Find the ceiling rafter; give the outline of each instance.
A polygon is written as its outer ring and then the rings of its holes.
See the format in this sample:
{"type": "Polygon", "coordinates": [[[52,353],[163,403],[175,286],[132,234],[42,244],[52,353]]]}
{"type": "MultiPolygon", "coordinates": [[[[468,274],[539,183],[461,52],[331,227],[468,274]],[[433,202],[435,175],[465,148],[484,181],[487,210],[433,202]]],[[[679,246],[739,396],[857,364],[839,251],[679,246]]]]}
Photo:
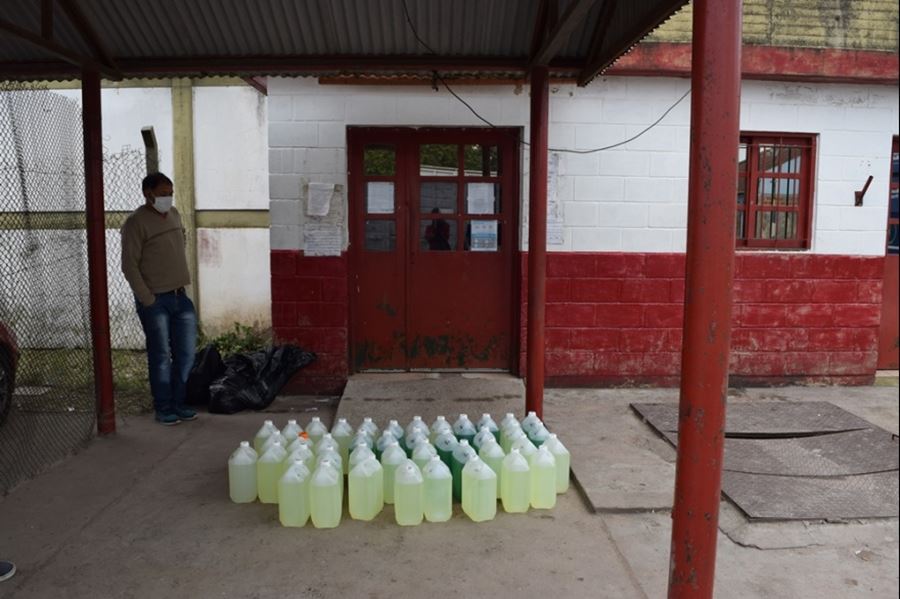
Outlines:
{"type": "Polygon", "coordinates": [[[68,18],[78,31],[82,38],[92,50],[95,56],[99,61],[117,74],[120,79],[121,74],[117,65],[111,54],[94,29],[89,20],[85,17],[77,0],[57,0],[64,12],[68,18]]]}
{"type": "Polygon", "coordinates": [[[608,32],[609,26],[616,9],[617,0],[604,0],[597,23],[593,32],[584,67],[579,75],[577,84],[584,87],[593,77],[592,73],[596,73],[599,68],[600,56],[602,46],[608,32]]]}
{"type": "Polygon", "coordinates": [[[532,57],[529,66],[548,65],[562,47],[569,39],[574,30],[579,26],[583,24],[586,16],[597,0],[572,0],[546,37],[538,50],[532,57]]]}

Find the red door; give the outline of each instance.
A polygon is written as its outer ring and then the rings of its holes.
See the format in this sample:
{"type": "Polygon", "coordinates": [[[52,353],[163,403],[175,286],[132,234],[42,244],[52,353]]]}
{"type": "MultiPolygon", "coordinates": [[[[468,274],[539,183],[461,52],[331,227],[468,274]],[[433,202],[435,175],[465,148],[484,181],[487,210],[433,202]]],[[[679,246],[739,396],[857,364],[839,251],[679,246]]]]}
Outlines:
{"type": "Polygon", "coordinates": [[[436,129],[352,128],[348,136],[351,231],[351,357],[354,370],[476,369],[511,370],[516,353],[514,331],[518,331],[518,298],[515,294],[518,208],[517,131],[508,129],[436,129]]]}
{"type": "Polygon", "coordinates": [[[879,339],[878,369],[897,369],[900,362],[898,351],[900,344],[900,324],[898,318],[898,292],[900,288],[900,265],[898,261],[898,242],[900,242],[900,200],[897,195],[900,190],[900,147],[897,136],[893,141],[891,159],[889,207],[888,211],[886,253],[883,286],[882,315],[879,339]]]}

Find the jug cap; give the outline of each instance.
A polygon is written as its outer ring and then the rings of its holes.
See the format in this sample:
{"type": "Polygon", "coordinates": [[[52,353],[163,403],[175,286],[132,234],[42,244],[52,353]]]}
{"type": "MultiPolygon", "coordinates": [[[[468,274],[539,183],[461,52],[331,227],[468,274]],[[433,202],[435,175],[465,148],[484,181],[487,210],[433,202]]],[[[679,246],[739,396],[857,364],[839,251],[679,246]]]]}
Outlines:
{"type": "Polygon", "coordinates": [[[468,417],[466,413],[461,413],[459,416],[460,419],[468,419],[468,417]]]}
{"type": "Polygon", "coordinates": [[[370,423],[372,422],[372,418],[370,417],[364,417],[363,422],[366,423],[370,423]]]}
{"type": "Polygon", "coordinates": [[[264,420],[264,425],[272,425],[274,424],[273,420],[269,419],[265,419],[267,420],[264,420]]]}
{"type": "Polygon", "coordinates": [[[527,414],[527,416],[536,416],[536,412],[534,411],[528,411],[527,414]]]}
{"type": "Polygon", "coordinates": [[[458,441],[461,446],[464,446],[468,447],[469,445],[469,441],[466,439],[462,439],[458,441]]]}
{"type": "Polygon", "coordinates": [[[339,418],[338,421],[340,423],[347,423],[347,419],[345,418],[339,418]]]}
{"type": "Polygon", "coordinates": [[[240,445],[241,448],[244,448],[249,447],[249,442],[247,441],[241,441],[239,445],[240,445]]]}
{"type": "Polygon", "coordinates": [[[394,419],[390,419],[392,420],[389,420],[389,425],[399,424],[398,420],[394,419]]]}
{"type": "Polygon", "coordinates": [[[289,426],[291,424],[297,424],[297,420],[295,419],[289,419],[288,422],[289,426]]]}
{"type": "Polygon", "coordinates": [[[313,416],[311,419],[311,421],[315,422],[319,422],[320,421],[320,417],[316,416],[313,416]]]}
{"type": "Polygon", "coordinates": [[[482,419],[487,419],[491,418],[491,417],[489,413],[483,413],[482,415],[482,419]]]}

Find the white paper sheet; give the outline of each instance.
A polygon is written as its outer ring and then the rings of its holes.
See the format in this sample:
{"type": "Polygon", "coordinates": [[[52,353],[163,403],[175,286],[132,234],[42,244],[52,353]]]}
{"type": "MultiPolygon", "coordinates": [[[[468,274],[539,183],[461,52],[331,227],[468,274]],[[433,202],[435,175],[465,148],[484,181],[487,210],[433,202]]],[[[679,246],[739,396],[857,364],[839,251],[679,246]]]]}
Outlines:
{"type": "Polygon", "coordinates": [[[304,228],[304,254],[310,256],[340,256],[341,252],[342,238],[342,234],[340,225],[330,224],[307,223],[304,228]]]}
{"type": "Polygon", "coordinates": [[[368,182],[366,199],[367,203],[367,212],[371,214],[392,214],[394,211],[394,182],[368,182]]]}
{"type": "Polygon", "coordinates": [[[476,215],[485,214],[494,214],[495,200],[495,188],[494,183],[468,183],[466,191],[467,197],[467,210],[468,214],[476,215]]]}
{"type": "Polygon", "coordinates": [[[307,216],[327,216],[329,212],[330,208],[331,199],[334,192],[334,184],[318,183],[310,183],[308,187],[307,216]]]}
{"type": "Polygon", "coordinates": [[[498,250],[498,223],[495,219],[491,221],[472,221],[470,231],[470,247],[471,251],[482,251],[493,252],[498,250]]]}

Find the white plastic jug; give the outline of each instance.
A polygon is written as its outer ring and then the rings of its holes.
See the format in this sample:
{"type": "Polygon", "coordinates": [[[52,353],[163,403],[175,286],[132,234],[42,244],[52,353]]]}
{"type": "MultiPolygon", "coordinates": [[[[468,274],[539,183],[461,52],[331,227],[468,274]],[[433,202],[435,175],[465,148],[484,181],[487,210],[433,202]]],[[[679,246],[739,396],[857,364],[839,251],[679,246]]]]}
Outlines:
{"type": "Polygon", "coordinates": [[[408,458],[412,456],[412,452],[416,445],[422,442],[428,442],[428,434],[424,433],[421,429],[415,429],[410,433],[408,434],[404,440],[404,444],[403,445],[406,450],[408,458]]]}
{"type": "Polygon", "coordinates": [[[550,433],[546,427],[542,423],[526,435],[538,449],[549,437],[550,433]]]}
{"type": "Polygon", "coordinates": [[[380,459],[380,457],[391,443],[399,443],[399,439],[395,437],[391,430],[385,429],[375,444],[375,453],[380,459]]]}
{"type": "Polygon", "coordinates": [[[268,437],[274,432],[278,430],[275,426],[273,420],[265,420],[263,424],[256,434],[253,441],[253,446],[257,454],[261,455],[263,445],[268,437]]]}
{"type": "Polygon", "coordinates": [[[264,454],[275,442],[278,442],[282,447],[286,449],[288,445],[287,441],[285,440],[280,431],[275,430],[268,436],[264,442],[261,450],[258,455],[264,454]]]}
{"type": "Polygon", "coordinates": [[[497,494],[496,473],[476,455],[464,465],[462,476],[462,510],[476,523],[493,519],[496,514],[497,494]]]}
{"type": "Polygon", "coordinates": [[[452,427],[443,415],[438,415],[430,428],[430,440],[433,444],[438,436],[445,431],[452,433],[452,427]]]}
{"type": "Polygon", "coordinates": [[[549,509],[554,507],[556,502],[556,465],[554,456],[547,447],[541,446],[530,461],[531,473],[531,507],[538,509],[549,509]]]}
{"type": "Polygon", "coordinates": [[[383,466],[375,459],[374,453],[367,449],[363,449],[365,458],[351,469],[348,476],[348,498],[350,517],[357,520],[370,521],[383,509],[384,497],[383,466]]]}
{"type": "Polygon", "coordinates": [[[326,460],[331,462],[332,465],[342,472],[343,472],[343,464],[342,459],[338,451],[330,448],[326,448],[322,451],[317,453],[315,460],[317,465],[326,460]]]}
{"type": "Polygon", "coordinates": [[[236,503],[249,503],[255,501],[257,494],[257,473],[256,469],[257,455],[247,441],[241,441],[239,446],[231,455],[228,460],[229,495],[232,501],[236,503]]]}
{"type": "Polygon", "coordinates": [[[303,432],[302,428],[295,419],[289,419],[285,427],[281,431],[281,433],[286,442],[285,447],[287,447],[303,432]]]}
{"type": "Polygon", "coordinates": [[[315,456],[312,450],[306,445],[295,445],[296,448],[288,454],[283,462],[283,468],[285,472],[298,460],[303,462],[307,469],[311,471],[314,468],[315,456]]]}
{"type": "Polygon", "coordinates": [[[518,449],[526,459],[530,462],[532,458],[536,453],[537,449],[524,432],[520,432],[516,438],[512,442],[511,449],[518,449]]]}
{"type": "Polygon", "coordinates": [[[344,466],[344,473],[346,474],[349,461],[349,448],[354,436],[354,431],[345,418],[340,418],[332,429],[331,434],[332,438],[337,442],[344,466]]]}
{"type": "Polygon", "coordinates": [[[278,482],[283,472],[283,461],[287,454],[278,440],[271,445],[267,451],[260,456],[257,462],[257,491],[260,502],[274,504],[278,502],[278,482]]]}
{"type": "Polygon", "coordinates": [[[291,464],[279,481],[278,488],[279,520],[284,527],[301,527],[305,525],[309,517],[310,509],[310,503],[309,484],[310,472],[303,460],[297,460],[291,464]]]}
{"type": "Polygon", "coordinates": [[[357,433],[361,432],[365,432],[373,442],[378,437],[380,432],[378,426],[371,417],[365,417],[360,425],[357,429],[357,433]]]}
{"type": "Polygon", "coordinates": [[[334,528],[340,524],[342,513],[342,495],[343,479],[340,469],[327,459],[320,462],[310,478],[310,514],[313,524],[317,528],[334,528]]]}
{"type": "Polygon", "coordinates": [[[513,413],[506,413],[504,417],[501,421],[499,425],[501,431],[509,425],[514,422],[518,424],[518,421],[513,413]]]}
{"type": "Polygon", "coordinates": [[[521,424],[523,430],[527,433],[536,428],[539,424],[543,424],[537,415],[535,411],[529,411],[526,416],[523,420],[521,424]]]}
{"type": "Polygon", "coordinates": [[[306,436],[299,436],[291,442],[286,449],[290,454],[300,446],[305,446],[310,449],[311,452],[315,453],[313,444],[310,439],[306,436]]]}
{"type": "Polygon", "coordinates": [[[381,463],[384,469],[384,502],[390,504],[394,504],[394,476],[396,469],[408,458],[403,450],[396,441],[388,445],[381,457],[381,463]]]}
{"type": "Polygon", "coordinates": [[[369,457],[377,459],[373,451],[365,445],[358,445],[350,455],[349,458],[349,470],[352,471],[356,466],[369,457]]]}
{"type": "Polygon", "coordinates": [[[461,413],[453,425],[453,431],[457,438],[461,441],[465,439],[471,444],[477,431],[474,425],[465,413],[461,413]]]}
{"type": "Polygon", "coordinates": [[[499,498],[502,478],[501,466],[506,454],[504,452],[492,435],[489,439],[483,444],[479,453],[479,457],[494,471],[497,476],[497,485],[498,483],[497,493],[499,498]]]}
{"type": "Polygon", "coordinates": [[[394,481],[395,519],[400,526],[413,526],[421,523],[424,515],[424,480],[420,470],[413,461],[409,459],[399,465],[395,472],[394,481]]]}
{"type": "Polygon", "coordinates": [[[553,455],[556,461],[556,490],[557,494],[566,492],[569,486],[571,457],[570,453],[556,435],[551,433],[544,444],[553,455]]]}
{"type": "Polygon", "coordinates": [[[511,513],[523,513],[527,511],[531,501],[531,470],[527,459],[523,457],[518,449],[512,449],[504,459],[501,468],[501,500],[505,511],[511,513]]]}
{"type": "Polygon", "coordinates": [[[382,432],[386,431],[391,433],[398,442],[405,437],[405,432],[403,428],[398,421],[391,419],[386,428],[382,432]]]}
{"type": "Polygon", "coordinates": [[[427,437],[429,436],[430,430],[427,424],[423,420],[421,416],[415,415],[412,420],[407,426],[405,430],[405,436],[410,436],[412,432],[417,430],[423,433],[427,437]]]}
{"type": "Polygon", "coordinates": [[[437,456],[437,450],[427,439],[423,438],[414,446],[412,453],[412,459],[421,470],[423,469],[433,456],[437,456]]]}
{"type": "Polygon", "coordinates": [[[340,446],[330,433],[325,433],[319,441],[315,445],[315,451],[317,455],[326,449],[330,449],[340,454],[340,446]]]}
{"type": "Polygon", "coordinates": [[[487,426],[483,426],[475,436],[472,443],[476,450],[480,450],[482,446],[487,439],[492,439],[496,440],[493,433],[487,426]]]}
{"type": "Polygon", "coordinates": [[[501,430],[501,438],[500,443],[504,451],[508,453],[511,448],[513,440],[519,436],[525,434],[520,424],[514,421],[509,424],[501,430]]]}
{"type": "Polygon", "coordinates": [[[477,430],[481,430],[483,427],[487,427],[495,437],[495,440],[499,442],[499,427],[493,419],[489,413],[483,413],[476,425],[477,430]]]}
{"type": "Polygon", "coordinates": [[[452,475],[448,466],[437,456],[433,456],[423,469],[424,489],[424,516],[430,522],[446,522],[452,517],[452,475]]]}
{"type": "Polygon", "coordinates": [[[306,432],[315,447],[321,439],[328,431],[326,426],[321,421],[320,417],[314,415],[306,428],[306,432]]]}

